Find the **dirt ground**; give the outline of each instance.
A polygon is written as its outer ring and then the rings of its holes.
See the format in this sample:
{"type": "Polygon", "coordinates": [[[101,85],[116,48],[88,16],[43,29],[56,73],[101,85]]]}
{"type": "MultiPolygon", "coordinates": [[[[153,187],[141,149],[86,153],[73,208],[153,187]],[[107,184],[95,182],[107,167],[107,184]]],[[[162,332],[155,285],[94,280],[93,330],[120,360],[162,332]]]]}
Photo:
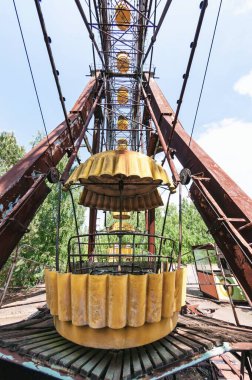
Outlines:
{"type": "Polygon", "coordinates": [[[45,305],[46,301],[45,288],[44,284],[43,284],[36,287],[24,290],[14,291],[7,293],[2,306],[0,310],[0,326],[17,322],[27,318],[31,315],[35,313],[37,309],[45,305]]]}

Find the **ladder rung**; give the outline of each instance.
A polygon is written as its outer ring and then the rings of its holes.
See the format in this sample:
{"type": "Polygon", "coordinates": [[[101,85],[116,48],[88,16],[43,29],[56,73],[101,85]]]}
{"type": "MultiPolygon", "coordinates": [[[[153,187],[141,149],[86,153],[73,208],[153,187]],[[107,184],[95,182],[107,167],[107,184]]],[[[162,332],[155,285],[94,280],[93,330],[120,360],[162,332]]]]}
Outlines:
{"type": "Polygon", "coordinates": [[[238,231],[240,231],[244,229],[251,228],[252,226],[252,222],[250,222],[238,228],[238,231]]]}
{"type": "Polygon", "coordinates": [[[217,219],[220,221],[224,220],[222,221],[237,222],[245,222],[247,221],[243,218],[231,218],[225,217],[221,217],[217,219]]]}

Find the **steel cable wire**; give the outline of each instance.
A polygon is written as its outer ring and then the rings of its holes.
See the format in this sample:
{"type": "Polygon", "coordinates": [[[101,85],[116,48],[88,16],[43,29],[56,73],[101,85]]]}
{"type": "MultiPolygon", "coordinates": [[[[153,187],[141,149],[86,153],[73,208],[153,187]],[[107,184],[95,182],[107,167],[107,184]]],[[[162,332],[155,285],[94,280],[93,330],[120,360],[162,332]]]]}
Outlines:
{"type": "Polygon", "coordinates": [[[13,3],[16,16],[23,44],[28,65],[32,80],[35,93],[40,113],[42,121],[43,126],[45,131],[48,145],[50,149],[49,150],[49,155],[53,166],[55,166],[52,154],[52,148],[50,142],[49,143],[48,133],[42,108],[35,80],[30,60],[25,40],[20,20],[17,8],[15,2],[15,0],[13,0],[13,3]]]}

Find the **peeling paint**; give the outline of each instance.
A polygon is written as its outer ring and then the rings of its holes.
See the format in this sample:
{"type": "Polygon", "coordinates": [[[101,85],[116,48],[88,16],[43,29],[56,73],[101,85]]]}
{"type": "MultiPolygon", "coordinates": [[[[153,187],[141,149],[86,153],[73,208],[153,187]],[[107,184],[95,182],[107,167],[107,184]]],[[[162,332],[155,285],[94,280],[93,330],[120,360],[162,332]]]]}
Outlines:
{"type": "Polygon", "coordinates": [[[2,213],[2,218],[0,220],[1,221],[5,219],[12,211],[15,205],[19,202],[20,198],[20,194],[16,199],[8,204],[6,209],[4,212],[4,208],[3,204],[0,204],[0,210],[2,213]]]}
{"type": "Polygon", "coordinates": [[[195,366],[197,364],[203,361],[209,360],[211,357],[218,356],[226,352],[227,352],[231,351],[231,347],[228,343],[224,342],[222,346],[218,347],[216,347],[198,356],[198,357],[180,365],[174,366],[166,371],[163,372],[153,376],[148,376],[144,377],[145,379],[152,380],[158,380],[184,370],[189,367],[195,366]]]}
{"type": "Polygon", "coordinates": [[[33,370],[37,372],[41,372],[49,376],[53,376],[55,378],[62,380],[74,380],[74,377],[67,375],[62,374],[57,371],[50,368],[36,363],[32,361],[21,361],[11,355],[7,355],[1,352],[0,353],[0,359],[20,365],[31,370],[33,370]]]}

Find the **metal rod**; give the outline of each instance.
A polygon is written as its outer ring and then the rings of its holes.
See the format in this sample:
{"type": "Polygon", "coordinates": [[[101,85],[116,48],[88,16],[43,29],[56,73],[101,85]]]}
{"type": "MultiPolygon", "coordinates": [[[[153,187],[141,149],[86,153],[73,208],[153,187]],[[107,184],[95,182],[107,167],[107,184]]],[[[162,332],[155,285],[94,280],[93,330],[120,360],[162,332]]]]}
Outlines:
{"type": "Polygon", "coordinates": [[[78,243],[79,255],[81,255],[81,247],[79,231],[78,226],[77,217],[76,213],[75,204],[73,196],[71,189],[69,189],[70,196],[71,198],[73,211],[74,217],[74,219],[76,231],[78,243]]]}
{"type": "Polygon", "coordinates": [[[59,182],[58,185],[58,196],[57,209],[56,228],[56,248],[55,261],[56,271],[59,271],[59,247],[60,231],[61,213],[61,205],[62,187],[61,182],[59,182]]]}
{"type": "Polygon", "coordinates": [[[5,284],[3,292],[1,296],[0,303],[0,310],[2,306],[2,305],[8,289],[9,284],[11,280],[16,264],[19,252],[19,245],[17,245],[15,252],[10,269],[8,273],[7,279],[5,284]]]}
{"type": "MultiPolygon", "coordinates": [[[[240,326],[240,324],[237,313],[236,312],[234,304],[228,288],[228,286],[225,274],[222,264],[221,260],[219,260],[219,264],[221,272],[224,282],[224,287],[228,295],[229,300],[232,310],[235,321],[237,326],[240,326]]],[[[218,252],[218,249],[217,244],[215,247],[217,252],[218,252]]],[[[210,263],[212,262],[209,259],[210,263]]],[[[212,274],[213,276],[213,273],[212,274]]]]}
{"type": "Polygon", "coordinates": [[[57,69],[56,68],[51,48],[50,46],[51,40],[47,33],[44,19],[39,0],[34,0],[35,2],[36,7],[41,27],[43,33],[44,39],[49,57],[56,85],[58,91],[59,97],[63,111],[67,127],[71,142],[74,148],[74,141],[72,135],[67,113],[65,105],[65,99],[62,94],[61,88],[58,77],[59,73],[57,69]]]}
{"type": "Polygon", "coordinates": [[[150,101],[142,85],[142,91],[146,105],[150,114],[151,119],[152,119],[157,131],[159,139],[160,142],[167,158],[173,177],[174,182],[177,184],[180,182],[180,178],[178,173],[177,172],[169,151],[167,148],[165,141],[165,140],[161,131],[158,123],[154,113],[151,106],[150,101]]]}
{"type": "Polygon", "coordinates": [[[182,230],[182,186],[180,182],[179,184],[179,241],[178,258],[178,267],[179,269],[181,265],[182,249],[182,237],[183,239],[182,230]]]}
{"type": "Polygon", "coordinates": [[[172,129],[168,140],[167,149],[168,150],[172,140],[177,122],[180,110],[184,95],[191,67],[193,61],[194,55],[196,49],[199,36],[204,17],[206,9],[208,5],[208,0],[203,0],[200,5],[201,10],[196,30],[195,34],[194,39],[190,46],[191,50],[186,71],[186,72],[183,76],[183,83],[178,101],[177,102],[177,107],[173,122],[172,123],[172,129]]]}
{"type": "MultiPolygon", "coordinates": [[[[162,237],[164,234],[165,226],[168,212],[169,206],[170,201],[171,193],[169,193],[168,198],[166,205],[165,215],[164,216],[161,235],[162,237]]],[[[162,242],[163,244],[163,240],[161,237],[159,248],[159,255],[161,254],[162,242]]]]}

